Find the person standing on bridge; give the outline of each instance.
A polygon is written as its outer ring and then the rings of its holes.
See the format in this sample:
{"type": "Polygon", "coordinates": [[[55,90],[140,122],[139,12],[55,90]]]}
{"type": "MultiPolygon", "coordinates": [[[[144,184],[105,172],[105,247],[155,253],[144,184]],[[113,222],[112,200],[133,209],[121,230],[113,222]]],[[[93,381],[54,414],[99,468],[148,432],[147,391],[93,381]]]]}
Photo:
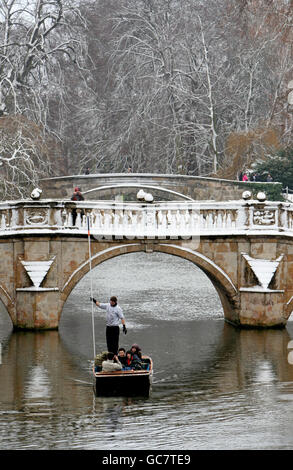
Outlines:
{"type": "Polygon", "coordinates": [[[119,335],[120,331],[119,326],[120,319],[123,326],[123,331],[125,335],[127,332],[125,320],[121,307],[118,305],[116,296],[111,296],[109,303],[102,303],[98,302],[94,297],[90,297],[94,304],[100,308],[106,310],[106,339],[108,351],[113,353],[116,355],[118,354],[119,340],[119,335]]]}
{"type": "Polygon", "coordinates": [[[75,187],[74,192],[71,198],[72,201],[84,201],[84,198],[81,192],[81,189],[79,187],[75,187]]]}
{"type": "MultiPolygon", "coordinates": [[[[84,198],[79,187],[75,187],[74,192],[71,198],[72,201],[84,201],[84,198]]],[[[77,211],[75,207],[74,209],[73,207],[72,212],[73,225],[75,225],[76,220],[77,216],[77,211]]],[[[81,218],[84,214],[84,212],[82,209],[81,212],[81,218]]]]}

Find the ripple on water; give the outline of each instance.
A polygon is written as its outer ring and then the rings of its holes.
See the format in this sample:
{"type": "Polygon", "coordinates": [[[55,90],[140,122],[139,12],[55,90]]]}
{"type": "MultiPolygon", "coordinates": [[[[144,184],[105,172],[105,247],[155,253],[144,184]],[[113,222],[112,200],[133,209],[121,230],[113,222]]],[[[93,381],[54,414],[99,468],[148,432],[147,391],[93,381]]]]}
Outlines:
{"type": "MultiPolygon", "coordinates": [[[[289,322],[287,328],[281,331],[240,331],[223,322],[223,313],[217,292],[205,275],[188,261],[167,255],[138,253],[115,258],[98,266],[93,272],[93,286],[95,295],[102,300],[107,300],[111,294],[117,294],[127,319],[128,333],[119,337],[123,346],[128,347],[135,342],[141,345],[144,352],[150,353],[154,361],[154,379],[150,399],[95,397],[92,392],[90,369],[93,354],[91,312],[92,305],[89,300],[89,275],[85,276],[70,295],[64,307],[58,332],[26,334],[0,332],[0,336],[5,343],[0,370],[0,449],[228,449],[289,448],[293,446],[293,409],[291,405],[293,394],[293,367],[288,364],[286,346],[293,335],[293,323],[289,322]]],[[[97,351],[105,349],[105,317],[103,311],[95,309],[95,338],[97,351]]]]}

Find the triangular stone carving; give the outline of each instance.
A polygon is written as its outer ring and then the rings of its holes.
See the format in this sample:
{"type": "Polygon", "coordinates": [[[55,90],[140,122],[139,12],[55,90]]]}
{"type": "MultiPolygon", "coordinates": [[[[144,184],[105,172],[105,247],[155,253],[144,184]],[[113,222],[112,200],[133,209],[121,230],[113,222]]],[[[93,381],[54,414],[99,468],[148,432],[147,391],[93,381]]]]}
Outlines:
{"type": "Polygon", "coordinates": [[[279,265],[279,264],[283,257],[283,255],[279,256],[279,258],[275,260],[259,259],[253,258],[246,254],[242,253],[243,257],[245,258],[255,275],[258,280],[260,285],[265,289],[267,289],[279,265]]]}
{"type": "Polygon", "coordinates": [[[44,279],[54,261],[55,257],[51,260],[47,261],[21,261],[21,262],[34,285],[34,286],[38,288],[44,279]]]}

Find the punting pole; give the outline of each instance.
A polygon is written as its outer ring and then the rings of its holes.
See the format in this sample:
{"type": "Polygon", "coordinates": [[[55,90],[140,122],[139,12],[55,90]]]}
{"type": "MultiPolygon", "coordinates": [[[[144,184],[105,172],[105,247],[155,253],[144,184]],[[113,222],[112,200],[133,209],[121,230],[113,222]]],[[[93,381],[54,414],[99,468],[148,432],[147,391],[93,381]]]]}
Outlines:
{"type": "MultiPolygon", "coordinates": [[[[91,250],[90,231],[90,223],[89,216],[87,215],[88,235],[88,243],[89,255],[90,275],[90,287],[91,297],[93,297],[93,292],[92,273],[91,254],[91,250]]],[[[96,355],[95,340],[95,335],[94,316],[94,309],[93,302],[91,302],[92,310],[91,314],[92,316],[92,327],[93,343],[93,347],[94,359],[96,355]]]]}

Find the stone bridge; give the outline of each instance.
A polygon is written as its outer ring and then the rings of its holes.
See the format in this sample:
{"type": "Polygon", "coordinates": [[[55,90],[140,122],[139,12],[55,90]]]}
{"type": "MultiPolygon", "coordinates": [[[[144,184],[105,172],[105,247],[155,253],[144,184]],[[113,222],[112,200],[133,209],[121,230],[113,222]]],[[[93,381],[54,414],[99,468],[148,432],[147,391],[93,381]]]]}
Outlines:
{"type": "Polygon", "coordinates": [[[164,201],[150,204],[138,202],[94,201],[73,202],[46,199],[34,201],[13,201],[0,203],[0,297],[12,320],[15,329],[57,329],[64,304],[71,291],[90,268],[88,233],[88,222],[90,227],[92,268],[115,256],[136,252],[160,252],[186,259],[204,271],[213,284],[221,299],[225,320],[239,326],[262,327],[284,326],[293,309],[293,205],[287,203],[253,200],[241,200],[225,202],[164,201]]]}
{"type": "Polygon", "coordinates": [[[267,193],[268,199],[271,199],[270,194],[274,195],[273,199],[282,200],[282,184],[277,182],[271,183],[248,183],[224,179],[184,175],[144,174],[137,174],[129,173],[125,174],[99,174],[66,176],[42,179],[40,183],[44,198],[70,198],[76,185],[80,187],[87,200],[106,199],[115,199],[115,197],[123,195],[125,200],[136,200],[137,188],[141,187],[153,193],[156,200],[163,200],[167,199],[172,200],[210,200],[219,201],[240,199],[244,190],[248,189],[256,194],[261,189],[267,193]]]}

